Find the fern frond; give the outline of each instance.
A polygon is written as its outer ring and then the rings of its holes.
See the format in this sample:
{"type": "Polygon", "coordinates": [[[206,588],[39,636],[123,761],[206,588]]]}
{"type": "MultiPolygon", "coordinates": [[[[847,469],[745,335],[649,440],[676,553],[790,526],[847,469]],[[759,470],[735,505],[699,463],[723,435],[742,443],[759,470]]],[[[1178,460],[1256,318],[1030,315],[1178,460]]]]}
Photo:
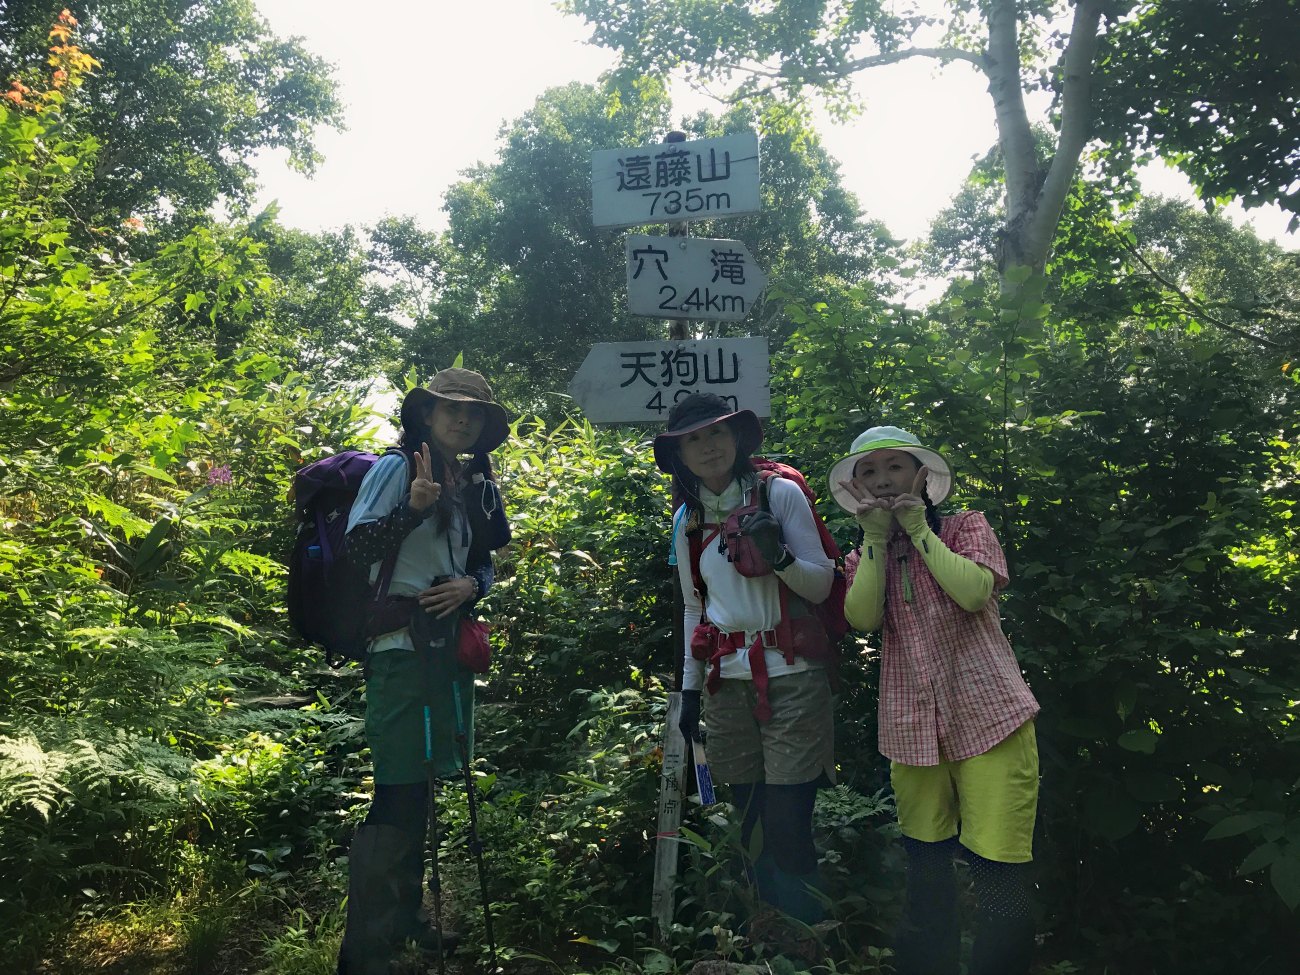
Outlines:
{"type": "Polygon", "coordinates": [[[35,737],[28,735],[18,738],[0,737],[0,815],[15,807],[32,809],[47,823],[58,803],[70,793],[63,781],[69,762],[69,754],[58,751],[47,751],[35,737]]]}

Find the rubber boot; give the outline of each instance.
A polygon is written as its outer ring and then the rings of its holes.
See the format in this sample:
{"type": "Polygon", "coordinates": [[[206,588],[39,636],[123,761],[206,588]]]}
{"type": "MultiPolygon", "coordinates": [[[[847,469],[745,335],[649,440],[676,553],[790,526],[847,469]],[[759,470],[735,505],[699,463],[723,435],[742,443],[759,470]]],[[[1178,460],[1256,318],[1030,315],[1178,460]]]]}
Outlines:
{"type": "Polygon", "coordinates": [[[793,874],[776,867],[774,862],[771,891],[768,901],[792,918],[810,926],[826,919],[826,913],[820,890],[819,877],[817,870],[804,874],[793,874]]]}
{"type": "Polygon", "coordinates": [[[388,975],[389,964],[400,947],[412,916],[413,907],[410,900],[410,862],[413,848],[418,854],[421,838],[392,826],[367,824],[361,827],[354,836],[349,855],[349,879],[346,927],[337,967],[337,975],[388,975]]]}
{"type": "Polygon", "coordinates": [[[975,938],[969,975],[1025,975],[1029,972],[1034,942],[1034,923],[1032,917],[1010,917],[985,914],[981,912],[975,938]]]}
{"type": "Polygon", "coordinates": [[[909,856],[904,910],[895,936],[895,956],[894,963],[896,975],[957,975],[959,970],[960,934],[957,905],[957,890],[955,870],[951,861],[935,855],[945,851],[926,851],[933,859],[923,860],[909,856]]]}

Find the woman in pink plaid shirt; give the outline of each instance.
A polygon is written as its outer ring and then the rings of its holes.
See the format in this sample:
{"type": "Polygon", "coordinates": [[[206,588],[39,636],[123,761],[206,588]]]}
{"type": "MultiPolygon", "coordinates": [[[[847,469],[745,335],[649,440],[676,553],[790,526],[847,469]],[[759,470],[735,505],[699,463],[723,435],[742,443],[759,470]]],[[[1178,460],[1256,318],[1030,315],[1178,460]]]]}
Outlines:
{"type": "Polygon", "coordinates": [[[1030,860],[1038,791],[1038,759],[1033,721],[1039,709],[1000,625],[996,594],[1008,583],[1006,561],[999,542],[982,514],[967,510],[940,517],[936,507],[950,492],[952,475],[943,457],[900,428],[885,426],[867,429],[830,471],[830,487],[838,503],[855,517],[863,532],[862,545],[845,560],[849,581],[845,616],[860,631],[882,630],[878,748],[891,762],[891,777],[908,864],[905,907],[896,942],[896,971],[901,975],[957,975],[960,943],[954,858],[967,861],[975,885],[979,914],[970,975],[1023,975],[1028,972],[1035,933],[1027,899],[1024,866],[1030,860]]]}

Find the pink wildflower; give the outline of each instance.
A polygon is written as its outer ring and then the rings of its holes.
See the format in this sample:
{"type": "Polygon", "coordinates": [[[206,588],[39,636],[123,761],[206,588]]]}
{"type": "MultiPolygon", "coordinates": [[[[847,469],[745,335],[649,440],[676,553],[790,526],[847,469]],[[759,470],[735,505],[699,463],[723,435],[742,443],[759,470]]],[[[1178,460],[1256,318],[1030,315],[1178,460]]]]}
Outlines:
{"type": "Polygon", "coordinates": [[[207,474],[207,483],[209,486],[230,485],[233,481],[231,468],[227,463],[210,469],[207,474]]]}

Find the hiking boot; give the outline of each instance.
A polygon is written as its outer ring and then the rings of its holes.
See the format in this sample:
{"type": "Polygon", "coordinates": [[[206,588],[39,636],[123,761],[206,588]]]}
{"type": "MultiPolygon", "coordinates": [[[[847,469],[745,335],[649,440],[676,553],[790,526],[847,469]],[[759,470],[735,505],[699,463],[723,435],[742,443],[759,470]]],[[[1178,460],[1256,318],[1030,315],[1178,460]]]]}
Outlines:
{"type": "MultiPolygon", "coordinates": [[[[421,950],[430,953],[436,954],[439,946],[439,927],[422,911],[406,931],[405,938],[421,950]]],[[[461,933],[444,928],[441,933],[442,952],[446,955],[453,954],[461,941],[461,933]]]]}

